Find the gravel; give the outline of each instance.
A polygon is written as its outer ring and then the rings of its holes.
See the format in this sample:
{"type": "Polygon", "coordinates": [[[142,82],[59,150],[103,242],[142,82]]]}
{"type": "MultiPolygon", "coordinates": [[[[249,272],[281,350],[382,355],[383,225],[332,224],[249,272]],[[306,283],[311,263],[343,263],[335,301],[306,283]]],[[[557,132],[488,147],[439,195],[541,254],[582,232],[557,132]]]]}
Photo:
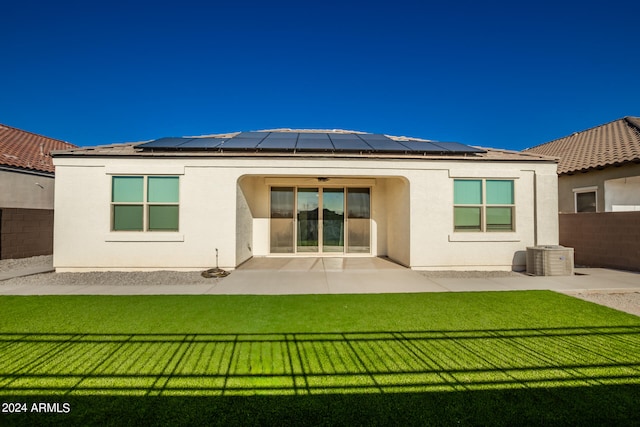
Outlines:
{"type": "MultiPolygon", "coordinates": [[[[7,285],[11,286],[22,285],[58,285],[56,286],[87,284],[98,286],[103,285],[111,286],[146,285],[172,285],[212,284],[225,279],[217,278],[205,278],[198,272],[155,271],[153,272],[98,272],[76,273],[47,273],[15,278],[0,282],[0,286],[7,285]]],[[[609,292],[597,292],[570,293],[570,295],[581,299],[640,316],[640,292],[609,292]]],[[[488,278],[521,276],[522,273],[506,271],[420,271],[422,275],[428,278],[488,278]]],[[[52,265],[52,255],[18,259],[0,260],[0,272],[6,272],[11,270],[52,265]]]]}
{"type": "Polygon", "coordinates": [[[7,280],[0,283],[8,285],[54,285],[59,286],[89,284],[97,286],[111,286],[150,285],[162,286],[163,285],[180,285],[213,284],[222,279],[212,278],[206,278],[202,277],[200,272],[153,271],[155,272],[94,272],[72,273],[47,273],[21,277],[7,280]]]}
{"type": "MultiPolygon", "coordinates": [[[[152,272],[93,272],[71,273],[48,273],[19,277],[0,282],[0,286],[5,285],[53,285],[57,286],[89,284],[99,286],[103,285],[110,286],[147,285],[172,285],[213,284],[222,279],[214,278],[203,278],[200,271],[187,272],[165,271],[154,271],[152,272]]],[[[52,265],[52,256],[40,256],[28,258],[11,260],[0,260],[0,272],[15,269],[19,269],[52,265]]]]}
{"type": "Polygon", "coordinates": [[[640,292],[627,292],[623,293],[617,292],[606,293],[598,292],[590,292],[588,293],[571,293],[568,295],[578,298],[615,309],[639,316],[640,316],[640,292]]]}

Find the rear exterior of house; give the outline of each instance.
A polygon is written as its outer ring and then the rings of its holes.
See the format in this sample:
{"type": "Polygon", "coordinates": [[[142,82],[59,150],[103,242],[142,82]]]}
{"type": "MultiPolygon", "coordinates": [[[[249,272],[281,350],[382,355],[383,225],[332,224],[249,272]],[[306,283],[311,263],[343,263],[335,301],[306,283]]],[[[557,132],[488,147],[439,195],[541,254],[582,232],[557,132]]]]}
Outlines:
{"type": "Polygon", "coordinates": [[[481,150],[452,143],[433,143],[422,140],[342,131],[285,131],[281,130],[194,138],[163,139],[146,144],[125,144],[56,152],[56,193],[54,265],[57,271],[121,270],[197,270],[216,266],[231,270],[253,256],[290,257],[316,256],[363,257],[385,256],[413,269],[524,269],[526,246],[558,244],[556,162],[548,157],[493,150],[481,150]]]}
{"type": "Polygon", "coordinates": [[[0,125],[0,259],[9,259],[52,254],[53,247],[54,168],[50,153],[52,151],[76,147],[71,144],[4,125],[0,125]]]}

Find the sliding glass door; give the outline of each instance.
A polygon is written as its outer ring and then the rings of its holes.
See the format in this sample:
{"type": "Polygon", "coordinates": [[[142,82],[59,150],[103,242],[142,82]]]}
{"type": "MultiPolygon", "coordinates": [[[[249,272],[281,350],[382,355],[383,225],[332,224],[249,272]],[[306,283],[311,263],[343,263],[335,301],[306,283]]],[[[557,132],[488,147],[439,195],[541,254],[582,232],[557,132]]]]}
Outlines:
{"type": "Polygon", "coordinates": [[[270,198],[270,249],[271,253],[294,253],[294,248],[293,244],[294,238],[294,187],[272,187],[270,198]]]}
{"type": "Polygon", "coordinates": [[[299,188],[297,191],[297,252],[318,252],[319,248],[319,238],[318,234],[319,224],[319,192],[317,188],[299,188]]]}
{"type": "Polygon", "coordinates": [[[329,253],[333,254],[352,253],[370,253],[370,188],[340,188],[271,187],[270,253],[329,253]]]}
{"type": "Polygon", "coordinates": [[[322,202],[323,206],[322,213],[322,246],[323,252],[344,253],[344,226],[345,222],[344,207],[344,188],[325,188],[322,193],[322,202]]]}
{"type": "Polygon", "coordinates": [[[347,219],[348,229],[347,237],[348,243],[348,253],[370,253],[370,188],[348,188],[347,191],[348,221],[347,219]]]}

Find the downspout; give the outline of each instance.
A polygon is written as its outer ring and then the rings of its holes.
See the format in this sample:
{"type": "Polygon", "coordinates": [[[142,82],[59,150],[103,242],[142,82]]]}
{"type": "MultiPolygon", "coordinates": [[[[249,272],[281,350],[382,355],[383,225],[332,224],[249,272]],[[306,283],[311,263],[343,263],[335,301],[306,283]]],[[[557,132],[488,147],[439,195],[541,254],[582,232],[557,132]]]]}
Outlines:
{"type": "Polygon", "coordinates": [[[538,246],[538,210],[537,206],[538,202],[537,179],[537,174],[534,169],[533,174],[533,181],[534,199],[533,203],[534,213],[534,246],[538,246]]]}

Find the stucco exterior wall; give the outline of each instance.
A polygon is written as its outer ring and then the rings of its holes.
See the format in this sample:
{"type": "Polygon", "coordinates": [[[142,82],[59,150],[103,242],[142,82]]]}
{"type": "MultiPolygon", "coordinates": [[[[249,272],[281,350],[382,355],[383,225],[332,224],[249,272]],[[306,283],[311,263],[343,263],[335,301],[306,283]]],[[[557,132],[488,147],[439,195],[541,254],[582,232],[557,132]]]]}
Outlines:
{"type": "Polygon", "coordinates": [[[640,164],[631,163],[618,167],[608,167],[601,170],[592,170],[585,173],[579,172],[573,175],[560,175],[558,182],[558,187],[559,199],[558,204],[560,213],[575,213],[574,189],[578,188],[593,187],[597,187],[597,212],[605,212],[605,181],[622,178],[640,176],[640,164]]]}
{"type": "MultiPolygon", "coordinates": [[[[403,265],[407,266],[411,265],[410,251],[411,237],[411,224],[410,211],[411,205],[410,196],[409,181],[404,178],[395,178],[386,182],[385,194],[386,196],[386,208],[388,220],[386,224],[387,247],[387,251],[386,255],[403,265]]],[[[420,219],[416,217],[416,222],[420,219]]]]}
{"type": "Polygon", "coordinates": [[[0,170],[0,208],[44,209],[52,210],[54,205],[54,178],[46,176],[20,172],[16,172],[4,170],[0,170]]]}
{"type": "Polygon", "coordinates": [[[52,253],[53,243],[54,178],[44,174],[7,170],[0,170],[0,259],[21,258],[39,255],[47,255],[52,253]]]}
{"type": "Polygon", "coordinates": [[[130,158],[56,157],[56,180],[54,265],[58,271],[173,269],[198,270],[215,265],[215,249],[218,248],[220,268],[232,269],[251,256],[269,255],[269,185],[282,181],[303,183],[317,182],[317,177],[330,177],[332,184],[356,185],[360,183],[371,183],[371,256],[387,256],[415,269],[500,269],[523,268],[525,247],[540,244],[558,244],[556,164],[540,162],[445,161],[317,158],[130,158]],[[179,232],[112,232],[110,202],[112,175],[150,175],[155,174],[180,176],[179,232]],[[453,178],[509,178],[515,181],[515,231],[507,233],[461,233],[453,231],[453,178]]]}

